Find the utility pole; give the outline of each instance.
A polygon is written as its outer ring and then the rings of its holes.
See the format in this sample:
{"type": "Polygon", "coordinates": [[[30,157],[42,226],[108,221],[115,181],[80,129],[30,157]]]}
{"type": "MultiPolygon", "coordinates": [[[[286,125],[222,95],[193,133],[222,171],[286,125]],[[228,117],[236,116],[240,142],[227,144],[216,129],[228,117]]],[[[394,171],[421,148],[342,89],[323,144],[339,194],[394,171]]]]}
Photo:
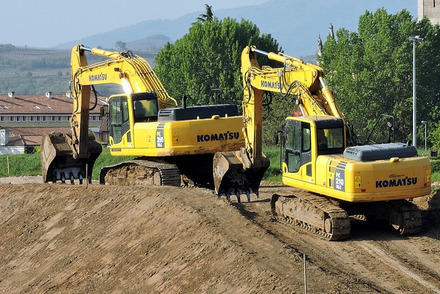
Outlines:
{"type": "Polygon", "coordinates": [[[412,36],[408,38],[410,39],[409,40],[413,42],[413,147],[414,145],[417,149],[417,133],[416,135],[417,129],[416,130],[417,123],[417,117],[416,96],[416,44],[420,43],[424,39],[418,36],[412,36]]]}
{"type": "Polygon", "coordinates": [[[425,144],[424,148],[425,146],[425,152],[427,149],[427,121],[421,121],[422,124],[424,124],[424,144],[425,142],[424,146],[425,144]]]}

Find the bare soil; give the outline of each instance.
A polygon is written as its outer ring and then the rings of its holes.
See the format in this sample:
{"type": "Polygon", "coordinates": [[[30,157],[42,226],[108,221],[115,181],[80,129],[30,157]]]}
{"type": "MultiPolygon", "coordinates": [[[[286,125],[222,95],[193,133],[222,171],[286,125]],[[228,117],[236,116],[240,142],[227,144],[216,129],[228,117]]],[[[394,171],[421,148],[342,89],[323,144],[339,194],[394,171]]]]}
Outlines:
{"type": "Polygon", "coordinates": [[[295,189],[278,186],[263,185],[259,199],[253,197],[249,203],[228,202],[223,198],[218,199],[212,191],[197,188],[91,185],[38,184],[39,177],[0,180],[0,293],[265,293],[304,293],[304,272],[309,293],[440,293],[440,196],[436,195],[416,199],[415,203],[423,209],[424,225],[421,235],[409,237],[397,236],[386,224],[353,222],[351,239],[341,242],[329,242],[286,224],[273,221],[270,211],[270,199],[273,193],[290,195],[295,189]]]}

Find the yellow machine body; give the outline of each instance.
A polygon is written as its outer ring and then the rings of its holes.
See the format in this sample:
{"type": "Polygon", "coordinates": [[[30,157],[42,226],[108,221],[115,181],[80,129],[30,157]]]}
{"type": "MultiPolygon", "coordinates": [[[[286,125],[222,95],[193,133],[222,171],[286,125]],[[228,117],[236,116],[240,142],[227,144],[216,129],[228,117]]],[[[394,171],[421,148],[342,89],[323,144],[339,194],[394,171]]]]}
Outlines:
{"type": "MultiPolygon", "coordinates": [[[[332,119],[328,117],[317,117],[287,118],[287,121],[294,121],[301,122],[302,127],[302,143],[306,148],[298,148],[299,156],[295,156],[294,151],[286,150],[282,168],[282,180],[285,185],[299,188],[333,198],[349,202],[372,202],[405,199],[429,194],[431,187],[431,166],[428,158],[413,156],[415,148],[398,143],[387,145],[388,149],[381,152],[385,156],[387,151],[394,152],[395,149],[412,152],[410,157],[402,153],[406,157],[399,157],[397,153],[388,159],[357,160],[344,157],[343,152],[346,147],[342,145],[344,132],[342,123],[340,123],[339,132],[334,132],[336,128],[332,128],[334,136],[327,132],[326,139],[328,143],[326,147],[319,148],[319,146],[316,121],[332,119]],[[296,159],[301,161],[302,157],[310,157],[300,162],[296,159]],[[332,151],[333,154],[324,154],[332,151]],[[334,154],[338,150],[342,152],[334,154]]],[[[359,147],[368,150],[380,148],[381,145],[372,145],[371,148],[367,146],[359,147]]]]}
{"type": "MultiPolygon", "coordinates": [[[[163,157],[214,153],[221,150],[238,150],[243,146],[244,142],[243,136],[241,130],[242,116],[221,116],[217,114],[210,115],[208,112],[208,118],[199,118],[205,108],[199,107],[190,107],[186,110],[195,110],[200,109],[200,111],[195,111],[196,115],[190,119],[178,120],[172,120],[166,119],[161,122],[161,113],[159,110],[159,121],[137,121],[135,114],[136,109],[131,95],[119,95],[109,97],[110,111],[110,127],[109,144],[111,154],[115,156],[130,156],[163,157]],[[123,123],[119,126],[115,126],[115,116],[119,114],[120,109],[123,111],[128,111],[127,122],[127,126],[124,130],[123,123]],[[117,112],[116,114],[112,113],[113,99],[126,99],[125,106],[115,108],[117,112]]],[[[215,109],[216,105],[207,109],[215,109]]],[[[220,113],[215,110],[211,113],[220,113]]],[[[174,109],[177,111],[185,109],[174,109]]]]}

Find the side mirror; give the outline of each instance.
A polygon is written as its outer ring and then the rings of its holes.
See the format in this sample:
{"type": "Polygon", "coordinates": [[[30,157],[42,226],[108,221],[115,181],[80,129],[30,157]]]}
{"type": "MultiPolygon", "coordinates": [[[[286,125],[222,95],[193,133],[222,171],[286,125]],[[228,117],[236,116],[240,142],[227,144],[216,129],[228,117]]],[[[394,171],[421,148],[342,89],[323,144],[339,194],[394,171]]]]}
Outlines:
{"type": "Polygon", "coordinates": [[[100,117],[101,119],[106,116],[108,116],[108,105],[103,105],[102,107],[101,105],[100,112],[100,117]]]}

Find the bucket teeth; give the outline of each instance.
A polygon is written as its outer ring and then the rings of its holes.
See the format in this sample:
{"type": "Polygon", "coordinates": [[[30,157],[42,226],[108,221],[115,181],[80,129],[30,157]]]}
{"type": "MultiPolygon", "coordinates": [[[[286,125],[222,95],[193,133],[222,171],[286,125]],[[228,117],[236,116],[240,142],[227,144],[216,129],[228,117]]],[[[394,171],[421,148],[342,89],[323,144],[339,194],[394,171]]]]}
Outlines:
{"type": "MultiPolygon", "coordinates": [[[[231,196],[233,196],[233,194],[236,198],[238,203],[241,203],[241,195],[246,195],[247,202],[250,202],[251,200],[251,195],[256,193],[252,191],[252,189],[250,190],[245,190],[247,191],[239,190],[230,190],[226,192],[218,193],[217,196],[219,198],[223,197],[221,196],[226,196],[227,201],[230,202],[231,202],[231,196]]],[[[258,194],[257,197],[258,199],[258,194]]]]}

